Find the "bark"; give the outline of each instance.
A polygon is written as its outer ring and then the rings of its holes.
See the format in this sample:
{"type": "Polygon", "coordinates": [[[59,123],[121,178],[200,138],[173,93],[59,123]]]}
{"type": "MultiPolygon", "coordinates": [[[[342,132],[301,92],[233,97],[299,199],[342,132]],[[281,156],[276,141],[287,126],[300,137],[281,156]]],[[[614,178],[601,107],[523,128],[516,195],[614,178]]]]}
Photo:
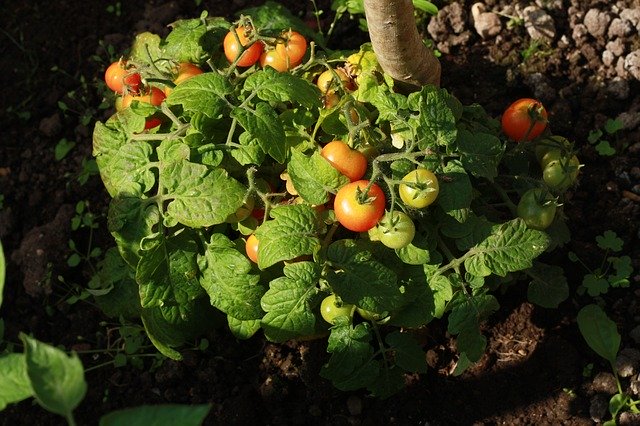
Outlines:
{"type": "Polygon", "coordinates": [[[365,12],[373,49],[381,66],[386,73],[396,80],[400,89],[404,91],[414,91],[427,84],[439,86],[440,82],[441,68],[440,63],[431,49],[425,46],[416,26],[412,0],[364,0],[365,12]]]}

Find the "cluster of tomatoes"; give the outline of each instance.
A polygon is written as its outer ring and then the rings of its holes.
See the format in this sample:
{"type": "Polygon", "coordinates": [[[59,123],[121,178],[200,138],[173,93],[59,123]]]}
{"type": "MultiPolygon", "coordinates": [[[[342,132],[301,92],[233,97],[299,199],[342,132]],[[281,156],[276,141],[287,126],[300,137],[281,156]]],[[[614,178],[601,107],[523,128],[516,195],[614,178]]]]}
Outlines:
{"type": "Polygon", "coordinates": [[[240,25],[228,32],[223,41],[224,52],[228,61],[240,67],[250,67],[258,62],[262,68],[271,67],[281,72],[289,70],[301,64],[307,50],[307,39],[299,33],[290,29],[282,32],[278,38],[259,37],[251,25],[240,25]]]}
{"type": "Polygon", "coordinates": [[[505,135],[516,142],[531,143],[537,160],[541,168],[543,185],[529,189],[522,196],[517,206],[517,213],[527,224],[531,229],[546,230],[554,221],[558,205],[558,197],[568,189],[576,182],[581,165],[571,143],[563,137],[546,135],[548,116],[546,109],[539,101],[529,98],[522,98],[511,104],[504,112],[501,119],[502,130],[505,135]]]}

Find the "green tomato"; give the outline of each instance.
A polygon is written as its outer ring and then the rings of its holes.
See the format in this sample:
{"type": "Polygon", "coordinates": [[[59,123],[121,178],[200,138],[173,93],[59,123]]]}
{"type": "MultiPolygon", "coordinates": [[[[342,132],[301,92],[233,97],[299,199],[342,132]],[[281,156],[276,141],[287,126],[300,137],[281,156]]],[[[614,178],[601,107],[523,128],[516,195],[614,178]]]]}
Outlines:
{"type": "Polygon", "coordinates": [[[412,219],[405,213],[398,211],[393,211],[393,213],[386,213],[377,225],[378,231],[378,239],[386,246],[393,249],[399,249],[405,247],[411,243],[415,235],[415,226],[412,219]]]}
{"type": "Polygon", "coordinates": [[[534,149],[536,158],[542,166],[542,159],[549,151],[556,150],[566,153],[572,151],[572,143],[567,139],[561,136],[554,135],[554,136],[545,137],[537,142],[534,149]]]}
{"type": "Polygon", "coordinates": [[[399,185],[399,195],[406,206],[418,209],[427,207],[435,201],[439,192],[439,185],[438,180],[434,173],[424,168],[418,168],[405,175],[402,180],[404,182],[399,185]]]}
{"type": "Polygon", "coordinates": [[[564,191],[574,184],[577,179],[580,166],[580,161],[574,154],[571,158],[563,157],[549,161],[544,167],[543,172],[543,180],[549,188],[556,192],[562,192],[564,191]]]}
{"type": "Polygon", "coordinates": [[[517,208],[517,215],[524,220],[529,228],[539,230],[543,230],[549,227],[552,223],[555,217],[557,206],[556,198],[551,195],[547,189],[543,188],[533,188],[524,193],[519,202],[517,208]]]}
{"type": "Polygon", "coordinates": [[[335,324],[336,320],[339,316],[345,316],[351,319],[353,314],[354,309],[354,305],[344,303],[339,306],[335,303],[337,302],[335,294],[331,294],[323,299],[321,303],[320,309],[321,315],[325,321],[331,324],[335,324]]]}
{"type": "Polygon", "coordinates": [[[384,318],[384,316],[358,307],[356,307],[356,311],[363,319],[376,322],[384,318]]]}

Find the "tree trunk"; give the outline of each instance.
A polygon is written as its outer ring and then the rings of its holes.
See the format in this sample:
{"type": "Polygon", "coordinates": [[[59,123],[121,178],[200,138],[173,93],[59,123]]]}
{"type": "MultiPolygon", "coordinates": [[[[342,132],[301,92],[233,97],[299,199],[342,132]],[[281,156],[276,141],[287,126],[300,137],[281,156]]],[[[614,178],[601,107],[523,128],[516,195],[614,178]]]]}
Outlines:
{"type": "Polygon", "coordinates": [[[432,50],[425,46],[416,26],[412,0],[364,0],[365,12],[373,49],[383,70],[395,80],[402,91],[414,91],[427,84],[439,86],[440,82],[441,67],[432,50]]]}

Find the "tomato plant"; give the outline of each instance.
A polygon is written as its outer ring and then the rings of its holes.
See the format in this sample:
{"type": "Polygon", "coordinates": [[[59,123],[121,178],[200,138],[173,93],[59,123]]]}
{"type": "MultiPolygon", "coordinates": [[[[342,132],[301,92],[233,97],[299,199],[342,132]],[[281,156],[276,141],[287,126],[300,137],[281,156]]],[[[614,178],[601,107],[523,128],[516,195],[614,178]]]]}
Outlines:
{"type": "Polygon", "coordinates": [[[502,130],[507,137],[518,142],[525,141],[530,141],[540,136],[547,126],[547,112],[543,105],[537,100],[529,98],[523,98],[517,100],[507,107],[502,116],[501,120],[502,130]]]}
{"type": "Polygon", "coordinates": [[[423,168],[418,168],[406,174],[402,179],[402,182],[399,186],[399,195],[406,206],[419,209],[424,208],[432,204],[437,198],[439,191],[439,185],[438,180],[434,173],[427,169],[423,168]]]}
{"type": "Polygon", "coordinates": [[[580,163],[578,158],[575,154],[570,157],[563,156],[561,153],[556,153],[553,157],[548,158],[546,163],[543,167],[543,179],[549,188],[557,192],[563,192],[576,182],[580,167],[580,163]]]}
{"type": "Polygon", "coordinates": [[[327,323],[331,324],[335,324],[338,317],[342,316],[346,317],[351,318],[355,307],[352,305],[343,303],[339,305],[337,300],[335,294],[331,294],[323,299],[321,303],[320,310],[322,317],[327,323]]]}
{"type": "Polygon", "coordinates": [[[138,93],[142,84],[141,76],[138,72],[128,69],[125,61],[116,61],[109,65],[105,72],[104,79],[106,84],[110,89],[119,94],[124,94],[125,92],[138,93]]]}
{"type": "Polygon", "coordinates": [[[286,63],[289,64],[289,68],[292,68],[301,63],[306,53],[307,47],[307,41],[305,37],[296,31],[288,30],[281,35],[283,41],[276,44],[276,51],[280,57],[284,58],[286,63]]]}
{"type": "Polygon", "coordinates": [[[533,229],[540,230],[546,229],[552,224],[556,214],[557,206],[557,200],[545,188],[532,188],[523,194],[517,206],[517,215],[526,222],[527,226],[533,229]]]}
{"type": "Polygon", "coordinates": [[[356,232],[364,232],[374,227],[383,215],[385,208],[385,195],[381,188],[375,183],[371,183],[367,180],[359,180],[348,184],[342,187],[337,193],[334,202],[334,209],[337,220],[341,225],[350,230],[356,232]]]}
{"type": "Polygon", "coordinates": [[[150,87],[146,93],[144,92],[138,95],[125,94],[122,99],[121,108],[128,108],[134,100],[136,101],[149,104],[155,106],[159,106],[166,97],[165,93],[160,89],[154,86],[150,87]]]}
{"type": "Polygon", "coordinates": [[[236,62],[236,65],[242,67],[248,67],[257,62],[264,48],[264,44],[260,40],[252,41],[250,38],[251,28],[245,27],[236,27],[235,30],[229,31],[224,38],[223,43],[224,52],[227,59],[230,63],[236,62]]]}
{"type": "Polygon", "coordinates": [[[335,168],[341,173],[349,178],[351,182],[359,180],[365,175],[368,165],[367,159],[363,153],[348,146],[345,142],[338,140],[334,140],[325,145],[321,151],[321,155],[335,168]]]}
{"type": "Polygon", "coordinates": [[[349,90],[353,89],[353,83],[350,77],[341,69],[329,69],[321,72],[317,79],[316,84],[323,94],[335,93],[338,90],[344,89],[349,90]]]}
{"type": "Polygon", "coordinates": [[[415,234],[415,226],[412,219],[405,213],[396,210],[391,213],[386,213],[377,225],[378,231],[378,237],[381,243],[390,248],[395,249],[399,249],[407,246],[413,241],[415,234]]]}
{"type": "Polygon", "coordinates": [[[263,68],[270,67],[280,72],[284,72],[293,67],[287,60],[286,58],[282,56],[275,50],[265,50],[261,55],[259,59],[260,66],[263,68]]]}

